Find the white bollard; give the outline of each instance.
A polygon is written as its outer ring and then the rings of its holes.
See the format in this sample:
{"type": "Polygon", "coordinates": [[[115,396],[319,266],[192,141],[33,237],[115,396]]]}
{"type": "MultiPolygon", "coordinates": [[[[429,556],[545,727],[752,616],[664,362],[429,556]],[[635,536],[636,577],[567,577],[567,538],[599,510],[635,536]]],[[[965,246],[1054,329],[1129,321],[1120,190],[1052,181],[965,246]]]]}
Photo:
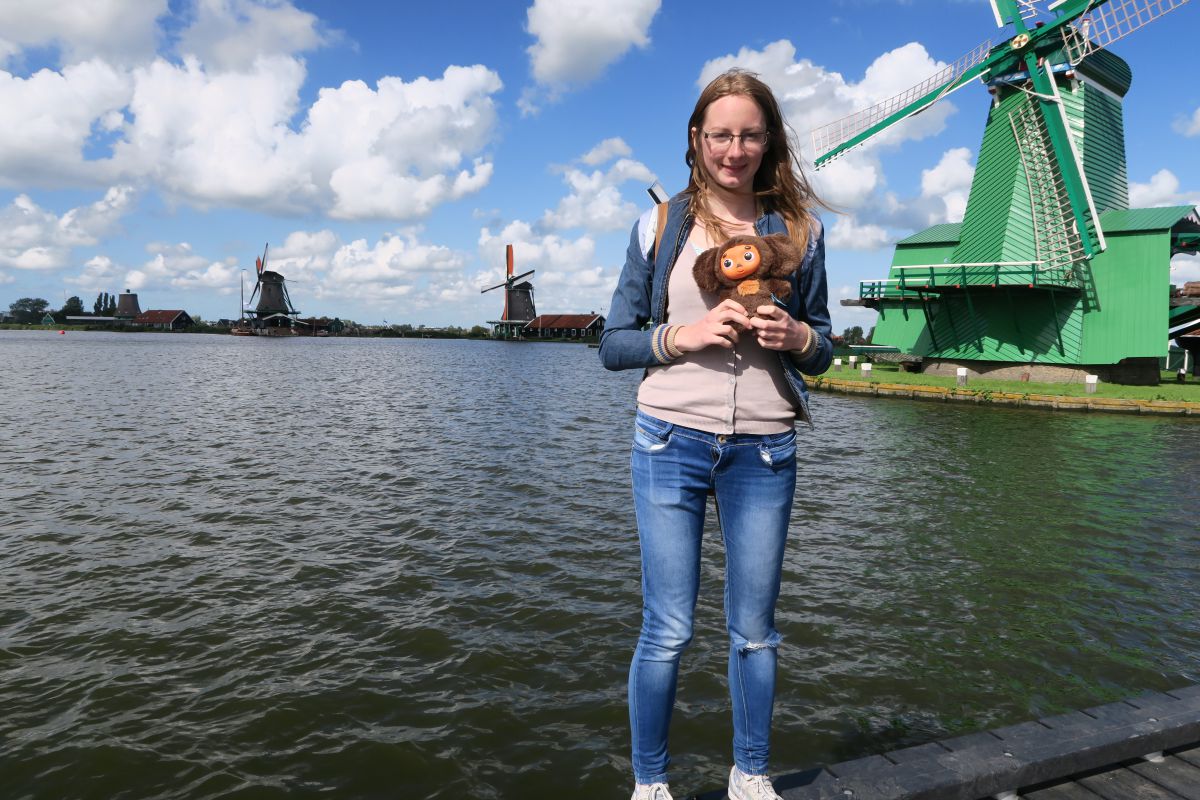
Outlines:
{"type": "Polygon", "coordinates": [[[833,366],[835,371],[841,371],[842,367],[842,360],[840,357],[834,359],[833,366]]]}
{"type": "Polygon", "coordinates": [[[868,362],[864,362],[861,366],[861,370],[863,377],[867,378],[871,377],[872,364],[868,362]]]}
{"type": "Polygon", "coordinates": [[[1098,380],[1098,376],[1096,375],[1089,374],[1085,376],[1085,391],[1089,394],[1094,394],[1096,391],[1098,380]]]}
{"type": "Polygon", "coordinates": [[[963,387],[967,386],[968,373],[968,369],[964,367],[959,367],[956,371],[956,383],[958,387],[963,387]]]}
{"type": "Polygon", "coordinates": [[[857,361],[857,356],[851,355],[848,359],[849,366],[852,370],[856,367],[857,361]]]}

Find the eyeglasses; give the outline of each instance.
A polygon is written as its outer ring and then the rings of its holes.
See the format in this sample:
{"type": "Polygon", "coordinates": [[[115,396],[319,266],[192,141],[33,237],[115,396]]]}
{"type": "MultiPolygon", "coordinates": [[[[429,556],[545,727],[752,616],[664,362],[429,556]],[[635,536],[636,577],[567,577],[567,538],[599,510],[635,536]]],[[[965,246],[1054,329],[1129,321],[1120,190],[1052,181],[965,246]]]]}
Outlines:
{"type": "Polygon", "coordinates": [[[740,140],[743,151],[748,152],[759,152],[765,147],[770,135],[768,131],[746,132],[739,134],[734,134],[727,132],[714,132],[704,131],[703,135],[713,152],[722,152],[730,148],[734,140],[740,140]]]}

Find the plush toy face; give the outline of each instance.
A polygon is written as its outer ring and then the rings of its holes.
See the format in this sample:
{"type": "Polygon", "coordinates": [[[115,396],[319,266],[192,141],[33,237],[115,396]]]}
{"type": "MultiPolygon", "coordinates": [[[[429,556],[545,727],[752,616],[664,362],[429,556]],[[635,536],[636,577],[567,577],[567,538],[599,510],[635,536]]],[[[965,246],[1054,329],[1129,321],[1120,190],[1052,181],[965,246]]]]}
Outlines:
{"type": "Polygon", "coordinates": [[[737,281],[756,273],[763,262],[757,247],[752,244],[743,244],[726,249],[723,254],[720,263],[721,270],[727,279],[737,281]]]}

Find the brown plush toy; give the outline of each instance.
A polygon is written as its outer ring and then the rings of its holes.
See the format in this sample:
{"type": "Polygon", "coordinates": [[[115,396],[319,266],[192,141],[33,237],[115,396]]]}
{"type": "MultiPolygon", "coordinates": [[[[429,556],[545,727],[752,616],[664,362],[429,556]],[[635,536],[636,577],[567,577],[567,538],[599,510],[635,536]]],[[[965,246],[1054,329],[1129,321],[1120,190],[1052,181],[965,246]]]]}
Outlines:
{"type": "Polygon", "coordinates": [[[785,303],[791,295],[791,284],[785,279],[800,267],[804,256],[800,250],[785,234],[774,234],[764,237],[745,235],[736,236],[698,256],[693,269],[695,280],[703,291],[718,295],[718,302],[730,297],[744,306],[749,317],[756,317],[758,306],[775,304],[772,295],[785,303]]]}

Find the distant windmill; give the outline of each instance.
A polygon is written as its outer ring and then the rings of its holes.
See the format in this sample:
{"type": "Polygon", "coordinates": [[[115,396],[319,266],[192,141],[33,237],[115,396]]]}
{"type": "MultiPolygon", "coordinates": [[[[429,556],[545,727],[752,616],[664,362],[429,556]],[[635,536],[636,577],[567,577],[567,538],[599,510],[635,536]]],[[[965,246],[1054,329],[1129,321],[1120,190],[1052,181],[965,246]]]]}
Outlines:
{"type": "Polygon", "coordinates": [[[922,358],[927,371],[953,374],[957,365],[1003,377],[1029,377],[1031,364],[1050,379],[1080,380],[1084,370],[1118,382],[1158,382],[1157,358],[1165,349],[1168,330],[1200,322],[1200,308],[1168,303],[1170,257],[1199,248],[1200,218],[1192,207],[1129,209],[1122,99],[1132,80],[1128,64],[1104,48],[1189,0],[990,0],[998,27],[1012,26],[1012,36],[994,47],[988,41],[929,79],[890,99],[812,132],[817,168],[979,78],[993,96],[963,222],[940,224],[898,242],[888,279],[860,282],[858,299],[842,303],[876,308],[880,314],[873,341],[922,358]]]}
{"type": "Polygon", "coordinates": [[[292,305],[286,286],[284,277],[280,273],[266,270],[268,246],[265,246],[262,258],[256,258],[256,282],[249,301],[252,305],[257,295],[258,302],[254,309],[251,323],[253,332],[259,335],[293,335],[293,320],[299,313],[292,305]]]}
{"type": "Polygon", "coordinates": [[[509,243],[506,247],[506,257],[507,277],[504,283],[481,290],[481,294],[500,288],[505,288],[505,300],[504,309],[500,319],[488,321],[493,327],[493,335],[498,338],[507,339],[520,338],[524,327],[536,318],[532,283],[528,282],[516,283],[522,279],[533,274],[535,270],[530,270],[514,277],[513,246],[509,243]]]}

